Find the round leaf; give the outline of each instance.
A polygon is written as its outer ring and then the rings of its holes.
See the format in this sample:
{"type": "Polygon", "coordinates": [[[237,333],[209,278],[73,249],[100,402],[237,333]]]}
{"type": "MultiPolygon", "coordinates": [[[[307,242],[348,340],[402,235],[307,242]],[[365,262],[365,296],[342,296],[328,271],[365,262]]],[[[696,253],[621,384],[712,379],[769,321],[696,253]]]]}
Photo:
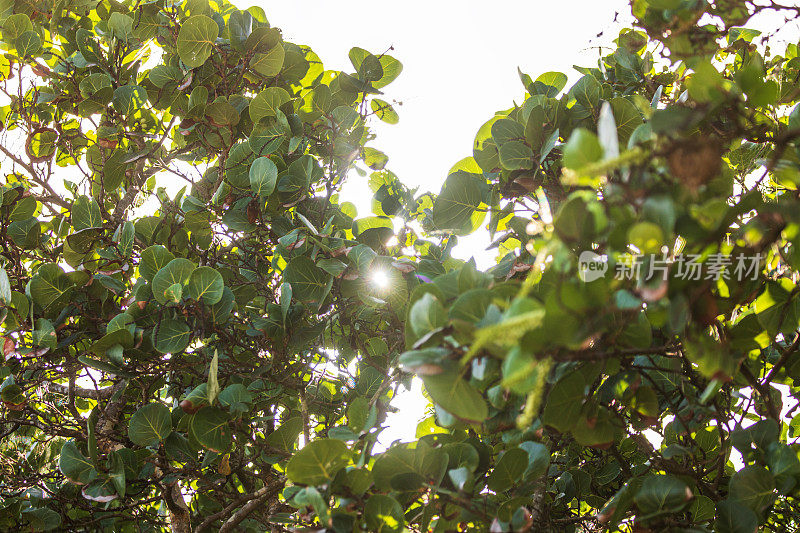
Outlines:
{"type": "Polygon", "coordinates": [[[330,284],[331,278],[326,272],[318,267],[308,258],[304,256],[300,256],[291,260],[286,267],[284,271],[284,281],[291,284],[294,296],[300,301],[312,303],[319,303],[324,299],[330,289],[330,284]]]}
{"type": "Polygon", "coordinates": [[[170,409],[160,403],[150,403],[137,410],[129,420],[128,429],[128,435],[130,440],[136,444],[143,446],[152,446],[157,444],[166,438],[172,430],[172,425],[170,409]]]}
{"type": "Polygon", "coordinates": [[[391,496],[378,494],[372,496],[368,499],[364,509],[365,518],[369,531],[373,531],[377,533],[399,533],[405,530],[405,523],[403,510],[399,503],[391,496]]]}
{"type": "Polygon", "coordinates": [[[263,198],[269,196],[274,191],[277,181],[278,170],[276,165],[267,157],[257,157],[250,166],[249,175],[250,185],[253,192],[258,196],[263,198]]]}
{"type": "Polygon", "coordinates": [[[179,353],[188,346],[191,339],[191,330],[187,324],[181,320],[165,319],[159,324],[155,333],[154,343],[155,349],[162,353],[179,353]]]}
{"type": "Polygon", "coordinates": [[[78,484],[87,484],[96,478],[97,474],[93,464],[82,454],[73,441],[68,441],[62,446],[59,458],[59,468],[66,478],[72,482],[78,484]]]}
{"type": "Polygon", "coordinates": [[[210,267],[202,266],[193,271],[189,280],[186,292],[187,296],[197,301],[201,301],[208,305],[213,305],[219,302],[222,298],[224,290],[224,282],[222,277],[218,271],[210,267]]]}
{"type": "Polygon", "coordinates": [[[219,28],[216,22],[212,19],[204,15],[195,15],[190,17],[182,24],[178,35],[177,44],[178,53],[181,60],[188,68],[195,68],[203,65],[210,56],[215,42],[218,36],[219,28]]]}
{"type": "Polygon", "coordinates": [[[229,419],[228,414],[223,410],[217,407],[205,406],[193,415],[190,424],[190,431],[192,436],[204,447],[212,451],[219,453],[224,453],[229,449],[232,443],[232,431],[228,425],[229,419]]]}
{"type": "Polygon", "coordinates": [[[345,443],[339,440],[327,438],[314,441],[308,444],[294,455],[287,464],[286,473],[289,479],[295,483],[309,485],[320,485],[330,482],[335,474],[350,462],[351,454],[349,449],[345,443]]]}
{"type": "Polygon", "coordinates": [[[153,245],[142,251],[139,266],[139,272],[142,277],[148,281],[152,281],[156,273],[164,267],[176,257],[165,247],[161,245],[153,245]]]}
{"type": "Polygon", "coordinates": [[[194,263],[184,258],[175,258],[157,272],[152,281],[152,287],[153,295],[159,303],[165,304],[170,300],[166,292],[172,285],[177,284],[184,286],[188,284],[192,274],[196,267],[194,263]]]}

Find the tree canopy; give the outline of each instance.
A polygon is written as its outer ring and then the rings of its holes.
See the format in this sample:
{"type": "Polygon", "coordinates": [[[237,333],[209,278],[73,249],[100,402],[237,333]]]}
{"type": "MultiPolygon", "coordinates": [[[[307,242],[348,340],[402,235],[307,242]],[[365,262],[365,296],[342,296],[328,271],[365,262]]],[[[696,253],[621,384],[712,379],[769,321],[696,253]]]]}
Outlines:
{"type": "Polygon", "coordinates": [[[389,85],[403,71],[400,61],[384,52],[352,48],[349,72],[327,71],[310,47],[286,41],[258,6],[243,11],[224,0],[121,2],[114,0],[0,0],[0,65],[2,181],[0,188],[0,470],[0,529],[11,531],[330,531],[334,532],[473,531],[788,531],[800,527],[800,387],[800,209],[800,48],[780,45],[747,25],[753,16],[768,10],[798,21],[800,7],[740,0],[631,0],[634,21],[569,88],[566,73],[521,74],[521,102],[496,113],[478,130],[471,156],[455,163],[438,194],[410,189],[391,171],[374,133],[376,121],[398,123],[389,85]],[[419,378],[432,407],[411,442],[376,445],[394,397],[419,378]],[[498,263],[487,271],[451,255],[461,236],[483,230],[498,263]],[[347,179],[369,184],[373,212],[360,213],[339,195],[347,179]]]}

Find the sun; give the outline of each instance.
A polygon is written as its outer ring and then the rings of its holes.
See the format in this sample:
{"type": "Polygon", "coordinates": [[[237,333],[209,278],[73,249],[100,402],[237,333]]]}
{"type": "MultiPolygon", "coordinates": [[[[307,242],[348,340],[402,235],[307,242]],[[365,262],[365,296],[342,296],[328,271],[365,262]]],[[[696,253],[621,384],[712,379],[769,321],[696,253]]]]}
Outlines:
{"type": "Polygon", "coordinates": [[[383,290],[388,289],[390,281],[388,274],[385,270],[376,270],[371,273],[370,282],[377,288],[383,290]]]}

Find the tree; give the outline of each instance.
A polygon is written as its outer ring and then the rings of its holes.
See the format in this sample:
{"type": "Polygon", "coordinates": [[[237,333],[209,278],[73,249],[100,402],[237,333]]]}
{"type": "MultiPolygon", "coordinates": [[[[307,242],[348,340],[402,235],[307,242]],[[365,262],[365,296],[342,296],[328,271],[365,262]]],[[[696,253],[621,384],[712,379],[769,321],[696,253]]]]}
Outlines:
{"type": "Polygon", "coordinates": [[[335,531],[525,531],[666,530],[727,532],[794,529],[800,521],[795,377],[800,378],[797,190],[800,183],[800,58],[795,44],[779,55],[746,23],[765,9],[800,18],[800,9],[773,3],[633,0],[636,27],[622,31],[614,48],[567,90],[566,74],[520,75],[526,93],[522,104],[495,114],[477,133],[472,156],[455,164],[438,195],[407,189],[387,167],[388,157],[373,146],[370,120],[398,121],[382,91],[403,69],[392,56],[351,49],[352,73],[326,71],[312,49],[284,41],[261,9],[206,2],[128,4],[74,0],[53,5],[19,0],[0,6],[3,48],[0,89],[11,102],[2,109],[5,183],[2,187],[0,297],[3,321],[0,528],[9,530],[284,531],[305,527],[335,531]],[[434,408],[417,429],[417,441],[380,450],[375,445],[394,395],[420,378],[434,408]],[[450,256],[459,236],[487,228],[499,262],[486,272],[450,256]],[[373,216],[361,217],[337,193],[352,170],[374,193],[373,216]],[[169,180],[187,183],[176,195],[159,186],[169,180]]]}

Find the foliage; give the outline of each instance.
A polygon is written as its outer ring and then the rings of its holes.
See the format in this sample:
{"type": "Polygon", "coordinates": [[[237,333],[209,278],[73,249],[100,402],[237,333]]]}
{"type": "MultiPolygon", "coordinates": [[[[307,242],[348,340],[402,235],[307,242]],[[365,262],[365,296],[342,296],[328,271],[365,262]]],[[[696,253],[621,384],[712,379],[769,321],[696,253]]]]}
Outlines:
{"type": "Polygon", "coordinates": [[[521,104],[497,113],[478,130],[472,156],[455,164],[438,195],[410,190],[387,168],[388,157],[372,145],[371,121],[399,122],[383,90],[403,70],[396,58],[353,48],[351,73],[327,71],[310,48],[285,41],[258,7],[242,11],[225,2],[147,3],[71,0],[50,5],[19,1],[0,4],[3,49],[0,89],[11,102],[2,108],[5,183],[2,187],[0,297],[3,319],[0,528],[11,530],[283,531],[306,527],[336,531],[568,531],[621,530],[741,531],[794,529],[800,520],[795,378],[800,376],[797,189],[800,182],[800,60],[796,44],[777,55],[745,25],[755,12],[772,9],[800,17],[800,9],[735,1],[633,0],[637,28],[623,30],[611,52],[567,89],[567,74],[519,75],[526,91],[521,104]],[[393,399],[417,375],[434,406],[411,443],[375,446],[393,399]],[[459,237],[486,227],[498,264],[485,272],[451,255],[459,237]],[[368,179],[374,214],[362,218],[338,195],[345,178],[368,179]],[[748,276],[710,275],[719,256],[760,258],[748,276]],[[645,253],[652,278],[611,275],[634,252],[645,253]],[[607,262],[608,274],[588,281],[578,259],[587,250],[607,262]],[[701,275],[687,278],[678,270],[677,254],[694,257],[701,275]],[[175,195],[158,186],[168,180],[188,184],[175,195]]]}

